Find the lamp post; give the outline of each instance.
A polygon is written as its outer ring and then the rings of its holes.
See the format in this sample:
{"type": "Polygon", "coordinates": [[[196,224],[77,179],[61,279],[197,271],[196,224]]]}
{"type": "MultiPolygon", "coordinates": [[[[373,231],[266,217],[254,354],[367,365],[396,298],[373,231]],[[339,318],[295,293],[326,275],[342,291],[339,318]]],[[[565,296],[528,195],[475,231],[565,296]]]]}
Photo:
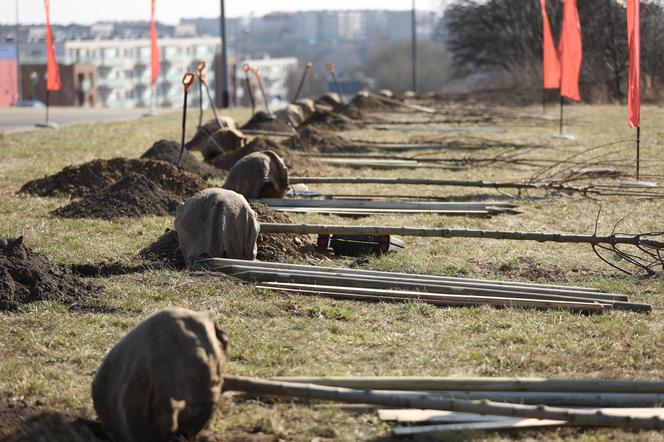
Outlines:
{"type": "Polygon", "coordinates": [[[220,76],[222,97],[221,98],[221,108],[229,108],[228,72],[227,49],[225,13],[225,0],[220,0],[220,5],[221,9],[220,18],[221,48],[221,71],[220,76]]]}
{"type": "Polygon", "coordinates": [[[413,92],[417,92],[417,31],[416,24],[417,26],[416,17],[416,0],[412,0],[411,22],[412,30],[412,45],[411,49],[412,53],[412,88],[413,92]]]}
{"type": "Polygon", "coordinates": [[[19,20],[19,2],[20,1],[16,0],[15,5],[16,20],[15,31],[16,58],[17,68],[18,94],[18,100],[19,102],[23,100],[23,94],[21,76],[20,53],[20,38],[19,33],[20,29],[19,20]]]}

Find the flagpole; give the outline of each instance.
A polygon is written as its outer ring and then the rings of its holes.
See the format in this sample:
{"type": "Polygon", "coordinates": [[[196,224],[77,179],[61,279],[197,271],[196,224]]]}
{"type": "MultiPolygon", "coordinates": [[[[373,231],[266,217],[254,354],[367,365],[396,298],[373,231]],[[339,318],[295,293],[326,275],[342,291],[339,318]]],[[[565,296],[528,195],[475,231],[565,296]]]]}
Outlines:
{"type": "Polygon", "coordinates": [[[639,125],[636,129],[636,177],[637,181],[640,180],[640,127],[639,125]]]}
{"type": "Polygon", "coordinates": [[[562,95],[560,95],[560,116],[559,131],[559,135],[562,136],[563,134],[563,113],[564,103],[564,99],[562,95]]]}

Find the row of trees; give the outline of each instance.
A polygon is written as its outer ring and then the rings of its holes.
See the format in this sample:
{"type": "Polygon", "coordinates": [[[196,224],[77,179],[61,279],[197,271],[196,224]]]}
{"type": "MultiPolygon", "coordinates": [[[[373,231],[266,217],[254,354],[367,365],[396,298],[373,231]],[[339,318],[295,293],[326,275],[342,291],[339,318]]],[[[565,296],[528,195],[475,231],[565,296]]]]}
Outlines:
{"type": "MultiPolygon", "coordinates": [[[[532,99],[540,97],[542,57],[542,20],[539,0],[457,0],[445,11],[444,22],[447,48],[451,53],[456,76],[462,77],[483,72],[482,83],[478,87],[511,89],[517,85],[522,94],[529,92],[532,99]]],[[[614,0],[577,1],[582,30],[584,58],[580,81],[583,100],[590,101],[621,100],[626,95],[628,57],[626,27],[626,11],[623,2],[614,0]]],[[[642,89],[645,99],[661,99],[664,77],[664,9],[659,1],[641,1],[641,23],[642,89]]],[[[563,0],[547,0],[547,8],[556,42],[562,22],[563,0]]]]}

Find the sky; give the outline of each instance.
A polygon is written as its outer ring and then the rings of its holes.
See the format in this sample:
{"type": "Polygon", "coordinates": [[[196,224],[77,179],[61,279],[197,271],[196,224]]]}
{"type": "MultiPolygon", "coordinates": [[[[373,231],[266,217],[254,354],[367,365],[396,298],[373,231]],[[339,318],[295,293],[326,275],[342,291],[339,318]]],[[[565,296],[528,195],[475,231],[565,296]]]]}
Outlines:
{"type": "MultiPolygon", "coordinates": [[[[150,0],[51,0],[51,23],[63,24],[72,23],[88,24],[104,20],[148,20],[150,11],[150,0]]],[[[405,10],[411,8],[411,0],[260,0],[256,1],[246,0],[225,0],[227,17],[245,16],[252,14],[259,16],[274,11],[285,11],[335,9],[382,9],[405,10]]],[[[202,17],[219,17],[220,0],[156,0],[157,20],[169,24],[176,24],[181,18],[202,17]]],[[[44,0],[18,0],[19,7],[19,22],[24,24],[33,23],[40,23],[44,21],[44,0]]],[[[17,0],[0,0],[0,23],[15,23],[16,6],[17,0]]],[[[416,0],[417,9],[436,10],[441,0],[416,0]]]]}

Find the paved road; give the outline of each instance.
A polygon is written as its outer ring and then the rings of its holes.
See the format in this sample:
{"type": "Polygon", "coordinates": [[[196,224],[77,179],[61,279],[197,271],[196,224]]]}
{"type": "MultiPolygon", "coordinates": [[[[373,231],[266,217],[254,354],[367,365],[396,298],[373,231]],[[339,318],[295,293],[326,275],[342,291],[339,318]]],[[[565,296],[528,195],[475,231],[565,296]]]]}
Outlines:
{"type": "MultiPolygon", "coordinates": [[[[115,109],[67,107],[52,107],[50,110],[50,121],[58,124],[62,126],[67,125],[81,123],[92,123],[100,121],[129,120],[138,118],[147,111],[144,109],[115,109]]],[[[45,108],[0,108],[0,131],[6,133],[35,129],[35,123],[42,123],[45,118],[45,108]]]]}

